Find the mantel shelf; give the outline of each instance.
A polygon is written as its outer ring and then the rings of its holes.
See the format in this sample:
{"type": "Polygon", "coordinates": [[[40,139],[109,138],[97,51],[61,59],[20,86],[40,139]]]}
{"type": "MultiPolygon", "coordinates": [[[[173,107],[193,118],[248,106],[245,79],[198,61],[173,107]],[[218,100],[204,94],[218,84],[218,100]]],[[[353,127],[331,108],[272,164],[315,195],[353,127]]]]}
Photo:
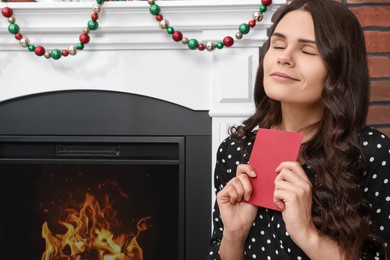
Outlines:
{"type": "MultiPolygon", "coordinates": [[[[122,1],[118,2],[106,2],[98,20],[99,26],[98,30],[90,32],[91,41],[85,50],[104,49],[186,49],[186,47],[173,41],[168,33],[161,29],[154,16],[149,13],[149,4],[145,1],[122,1]]],[[[248,22],[252,17],[253,12],[258,11],[260,1],[244,0],[218,1],[220,0],[202,1],[157,1],[161,8],[161,12],[175,29],[182,32],[186,37],[205,42],[212,41],[220,41],[227,35],[234,37],[240,24],[248,22]]],[[[48,48],[56,48],[64,45],[75,44],[83,28],[87,26],[94,2],[38,2],[34,3],[28,2],[22,3],[7,3],[14,11],[14,16],[24,35],[30,39],[33,44],[41,44],[48,48]]],[[[266,30],[270,25],[271,14],[285,1],[277,0],[268,9],[263,20],[254,28],[241,40],[237,40],[232,48],[253,47],[258,46],[262,39],[266,38],[266,30]]],[[[3,18],[0,22],[0,49],[9,50],[17,50],[21,48],[7,30],[8,21],[3,18]]]]}

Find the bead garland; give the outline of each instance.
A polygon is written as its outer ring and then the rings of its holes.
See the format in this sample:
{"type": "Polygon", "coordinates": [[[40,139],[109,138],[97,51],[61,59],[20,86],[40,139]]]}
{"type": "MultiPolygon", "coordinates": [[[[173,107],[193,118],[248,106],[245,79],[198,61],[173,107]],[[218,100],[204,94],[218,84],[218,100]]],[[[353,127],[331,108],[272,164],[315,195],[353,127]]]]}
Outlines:
{"type": "MultiPolygon", "coordinates": [[[[42,46],[36,46],[30,43],[29,39],[23,36],[20,32],[20,27],[16,24],[16,20],[13,14],[13,10],[7,6],[2,9],[2,15],[7,18],[9,23],[8,30],[19,42],[22,47],[27,48],[30,52],[34,52],[38,56],[43,56],[48,59],[52,58],[56,60],[60,59],[62,57],[72,56],[76,55],[79,50],[83,50],[85,45],[90,42],[90,38],[89,33],[98,29],[98,18],[105,0],[96,0],[96,2],[93,6],[93,11],[91,15],[91,20],[88,20],[87,27],[83,28],[83,32],[79,37],[79,43],[71,46],[67,49],[58,50],[60,49],[47,50],[42,46]]],[[[189,49],[202,51],[205,50],[212,51],[226,47],[231,47],[234,43],[233,37],[229,36],[224,37],[222,41],[202,43],[195,39],[189,39],[181,32],[176,30],[170,25],[168,20],[163,17],[160,6],[156,4],[156,0],[148,0],[149,7],[149,11],[159,23],[161,29],[165,29],[168,34],[172,35],[172,39],[176,42],[180,42],[185,45],[187,45],[189,49]]],[[[267,7],[272,4],[272,0],[262,0],[258,11],[254,12],[251,20],[247,23],[242,23],[239,27],[235,37],[238,40],[242,39],[244,35],[248,34],[251,28],[255,27],[257,22],[263,21],[263,13],[267,12],[267,7]]],[[[2,0],[2,2],[7,2],[7,0],[2,0]]]]}
{"type": "MultiPolygon", "coordinates": [[[[96,2],[93,6],[93,11],[91,15],[91,20],[89,20],[86,27],[84,28],[82,33],[79,37],[79,42],[75,45],[71,45],[68,49],[64,49],[60,50],[59,49],[47,50],[42,46],[36,46],[30,43],[29,39],[25,37],[20,32],[20,28],[15,22],[17,21],[13,15],[13,11],[10,7],[6,7],[2,8],[2,15],[7,18],[9,23],[8,30],[19,42],[22,47],[27,48],[30,52],[34,52],[38,56],[43,56],[48,59],[52,58],[56,60],[60,59],[62,57],[66,57],[70,54],[72,56],[76,55],[79,50],[83,50],[85,45],[90,42],[90,38],[89,33],[98,29],[98,22],[99,14],[101,11],[104,0],[96,0],[96,2]]],[[[7,0],[2,0],[2,2],[7,2],[7,0]]]]}
{"type": "MultiPolygon", "coordinates": [[[[206,44],[195,39],[189,39],[183,35],[183,33],[174,29],[170,24],[168,20],[164,19],[163,15],[161,14],[161,10],[160,6],[156,4],[156,0],[148,0],[149,6],[149,12],[156,17],[155,18],[159,23],[161,29],[166,30],[168,34],[172,35],[172,39],[177,42],[181,42],[182,44],[187,45],[189,49],[194,50],[204,51],[206,49],[209,51],[213,51],[216,49],[221,49],[225,47],[231,47],[234,43],[233,37],[229,36],[224,37],[222,41],[214,42],[207,42],[206,44]]],[[[272,0],[262,0],[259,9],[260,10],[253,13],[252,18],[248,23],[243,23],[239,26],[238,31],[235,35],[236,40],[241,40],[245,34],[248,34],[251,28],[255,27],[257,22],[260,22],[263,18],[263,13],[267,12],[267,7],[272,4],[272,0]]]]}

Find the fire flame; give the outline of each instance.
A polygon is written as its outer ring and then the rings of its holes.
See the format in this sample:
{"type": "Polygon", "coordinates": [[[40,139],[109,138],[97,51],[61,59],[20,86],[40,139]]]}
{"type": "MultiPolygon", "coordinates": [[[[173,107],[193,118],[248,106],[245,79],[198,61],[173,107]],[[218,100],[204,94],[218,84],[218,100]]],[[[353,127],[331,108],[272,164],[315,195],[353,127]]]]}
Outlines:
{"type": "Polygon", "coordinates": [[[46,242],[46,249],[42,256],[41,260],[83,260],[88,259],[111,260],[143,260],[143,251],[137,241],[139,234],[148,228],[147,222],[151,217],[145,217],[138,221],[137,226],[138,233],[132,237],[125,234],[121,234],[115,237],[111,231],[111,224],[109,214],[113,212],[111,206],[108,202],[102,209],[94,196],[86,192],[85,200],[80,211],[73,209],[67,209],[68,215],[64,221],[58,222],[67,229],[64,234],[53,234],[46,221],[42,226],[42,236],[46,242]]]}

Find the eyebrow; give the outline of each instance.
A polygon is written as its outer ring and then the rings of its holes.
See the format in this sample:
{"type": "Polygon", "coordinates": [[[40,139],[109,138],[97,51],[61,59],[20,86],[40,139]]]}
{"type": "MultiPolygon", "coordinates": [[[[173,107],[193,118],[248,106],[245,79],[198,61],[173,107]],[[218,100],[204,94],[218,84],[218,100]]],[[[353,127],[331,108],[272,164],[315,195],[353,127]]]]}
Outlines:
{"type": "MultiPolygon", "coordinates": [[[[300,38],[299,37],[298,42],[303,43],[317,44],[316,41],[311,40],[302,38],[300,38]]],[[[287,39],[286,35],[285,35],[281,33],[275,32],[270,36],[272,37],[276,37],[284,39],[287,39]]]]}

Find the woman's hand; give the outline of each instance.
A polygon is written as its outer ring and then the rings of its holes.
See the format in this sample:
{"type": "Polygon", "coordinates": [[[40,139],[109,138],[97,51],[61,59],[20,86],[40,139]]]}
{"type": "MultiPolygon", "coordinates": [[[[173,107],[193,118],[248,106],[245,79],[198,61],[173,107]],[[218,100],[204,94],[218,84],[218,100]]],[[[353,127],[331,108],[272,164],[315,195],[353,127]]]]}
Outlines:
{"type": "Polygon", "coordinates": [[[257,213],[257,207],[245,202],[249,200],[252,193],[252,187],[250,182],[250,178],[257,177],[252,167],[247,164],[241,164],[237,166],[236,175],[233,179],[231,179],[223,189],[217,193],[217,201],[220,211],[221,218],[224,224],[224,238],[228,237],[230,239],[238,241],[245,242],[245,240],[253,223],[257,213]]]}
{"type": "Polygon", "coordinates": [[[277,168],[278,175],[275,180],[274,202],[282,210],[282,214],[287,230],[294,242],[299,245],[307,239],[309,234],[317,231],[312,220],[312,185],[301,165],[297,162],[282,162],[277,168]]]}
{"type": "Polygon", "coordinates": [[[274,201],[278,207],[282,209],[282,214],[286,229],[292,239],[312,260],[320,259],[321,260],[332,260],[345,259],[339,248],[337,242],[331,239],[327,236],[319,232],[312,221],[312,185],[301,165],[297,162],[282,162],[275,171],[279,173],[275,180],[274,201]]]}

